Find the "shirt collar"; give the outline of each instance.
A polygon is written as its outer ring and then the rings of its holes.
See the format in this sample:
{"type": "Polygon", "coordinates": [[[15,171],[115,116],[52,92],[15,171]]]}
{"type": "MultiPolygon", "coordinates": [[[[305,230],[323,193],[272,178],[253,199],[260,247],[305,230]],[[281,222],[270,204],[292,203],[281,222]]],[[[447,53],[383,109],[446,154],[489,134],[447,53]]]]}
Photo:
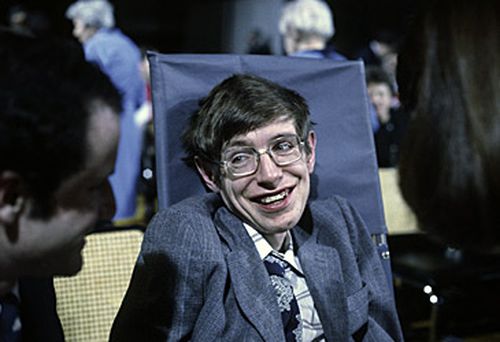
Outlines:
{"type": "Polygon", "coordinates": [[[295,255],[293,245],[293,238],[291,233],[287,230],[287,236],[285,240],[286,242],[288,239],[288,246],[284,253],[274,250],[268,241],[263,237],[261,233],[249,225],[243,222],[243,224],[248,234],[251,238],[256,248],[262,261],[266,257],[271,253],[281,259],[287,261],[291,265],[293,269],[301,274],[303,274],[300,262],[295,255]]]}

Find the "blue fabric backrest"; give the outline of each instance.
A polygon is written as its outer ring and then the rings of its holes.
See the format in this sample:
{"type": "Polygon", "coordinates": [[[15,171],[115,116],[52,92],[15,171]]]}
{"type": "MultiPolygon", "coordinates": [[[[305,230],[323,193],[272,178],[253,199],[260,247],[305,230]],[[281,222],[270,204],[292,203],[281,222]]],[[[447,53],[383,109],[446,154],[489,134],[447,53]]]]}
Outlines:
{"type": "Polygon", "coordinates": [[[311,190],[311,198],[324,198],[336,193],[346,198],[357,208],[372,234],[385,234],[387,230],[385,225],[373,139],[370,123],[363,64],[359,61],[336,62],[328,60],[298,58],[278,56],[208,54],[164,54],[149,52],[148,56],[151,67],[154,119],[156,145],[158,197],[160,208],[165,208],[189,196],[206,191],[197,175],[182,162],[183,153],[180,137],[190,114],[197,109],[199,100],[208,94],[211,88],[224,79],[235,73],[249,73],[264,77],[296,91],[305,97],[309,105],[317,136],[317,162],[311,190]]]}

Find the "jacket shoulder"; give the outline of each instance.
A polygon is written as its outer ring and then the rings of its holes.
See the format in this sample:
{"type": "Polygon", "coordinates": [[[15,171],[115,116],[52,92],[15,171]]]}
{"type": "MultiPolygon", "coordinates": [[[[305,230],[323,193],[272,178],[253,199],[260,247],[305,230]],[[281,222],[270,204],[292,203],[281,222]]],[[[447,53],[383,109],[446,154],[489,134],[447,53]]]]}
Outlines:
{"type": "Polygon", "coordinates": [[[153,218],[146,229],[144,237],[143,248],[162,249],[167,248],[164,246],[178,246],[189,241],[194,244],[198,241],[205,241],[205,243],[211,240],[215,243],[218,238],[214,223],[214,216],[218,209],[223,205],[220,197],[216,194],[211,193],[192,197],[186,199],[158,212],[153,218]]]}
{"type": "Polygon", "coordinates": [[[333,195],[325,199],[316,200],[309,203],[311,210],[317,214],[324,215],[328,217],[336,217],[343,216],[347,212],[353,210],[352,206],[347,199],[338,195],[333,195]]]}
{"type": "Polygon", "coordinates": [[[328,231],[339,239],[339,238],[352,240],[350,241],[355,244],[360,234],[367,234],[367,229],[363,220],[358,212],[346,198],[336,195],[335,195],[328,198],[314,201],[310,203],[310,208],[314,223],[314,226],[324,231],[322,232],[328,231]]]}

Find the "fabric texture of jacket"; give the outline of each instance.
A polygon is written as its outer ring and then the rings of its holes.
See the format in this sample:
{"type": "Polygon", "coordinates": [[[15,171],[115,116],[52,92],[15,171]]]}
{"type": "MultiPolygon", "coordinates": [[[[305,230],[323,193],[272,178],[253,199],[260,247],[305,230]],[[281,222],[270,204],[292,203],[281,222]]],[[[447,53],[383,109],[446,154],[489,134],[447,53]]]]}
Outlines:
{"type": "MultiPolygon", "coordinates": [[[[112,329],[111,341],[182,341],[285,341],[279,309],[267,271],[241,221],[224,206],[218,195],[208,194],[203,196],[190,198],[157,214],[147,229],[141,251],[127,292],[112,329]]],[[[380,259],[359,215],[345,200],[338,196],[331,199],[309,203],[299,225],[292,229],[296,250],[328,341],[402,341],[402,335],[392,295],[380,259]]]]}

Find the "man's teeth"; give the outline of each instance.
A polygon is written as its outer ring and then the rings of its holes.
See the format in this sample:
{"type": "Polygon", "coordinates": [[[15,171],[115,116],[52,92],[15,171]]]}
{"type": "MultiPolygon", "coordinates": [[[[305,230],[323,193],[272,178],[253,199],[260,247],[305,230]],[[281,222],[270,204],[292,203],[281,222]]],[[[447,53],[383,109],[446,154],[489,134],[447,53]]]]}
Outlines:
{"type": "Polygon", "coordinates": [[[288,192],[287,190],[284,191],[278,194],[271,196],[262,198],[260,201],[264,204],[267,204],[284,199],[287,196],[288,192]]]}

